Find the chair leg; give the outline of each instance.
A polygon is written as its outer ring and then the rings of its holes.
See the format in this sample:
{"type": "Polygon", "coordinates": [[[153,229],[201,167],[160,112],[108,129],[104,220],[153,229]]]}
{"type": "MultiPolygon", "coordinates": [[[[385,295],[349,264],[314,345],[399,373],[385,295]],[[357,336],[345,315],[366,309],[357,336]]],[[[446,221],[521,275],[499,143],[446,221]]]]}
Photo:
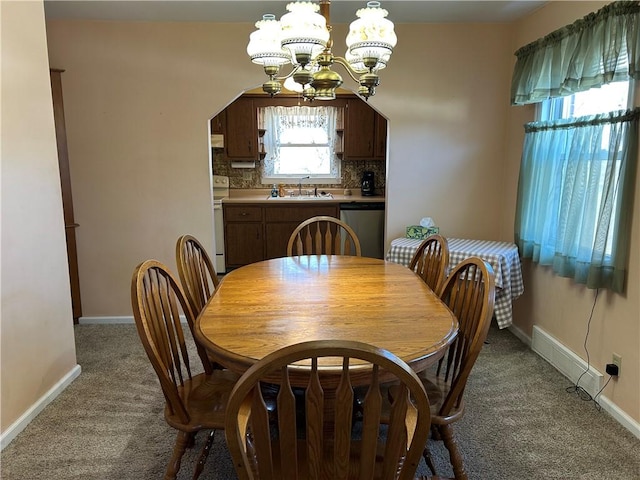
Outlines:
{"type": "Polygon", "coordinates": [[[175,480],[181,464],[181,461],[187,446],[194,434],[181,431],[179,431],[176,440],[172,454],[172,456],[166,469],[164,480],[175,480]]]}
{"type": "Polygon", "coordinates": [[[424,449],[423,452],[423,457],[432,474],[435,476],[436,472],[431,453],[428,444],[426,444],[424,449]]]}
{"type": "Polygon", "coordinates": [[[193,480],[197,480],[202,472],[212,446],[213,445],[215,430],[211,430],[203,448],[197,463],[196,464],[193,476],[193,480]]]}
{"type": "Polygon", "coordinates": [[[440,428],[440,432],[445,445],[449,453],[451,465],[452,465],[454,474],[456,480],[468,480],[468,477],[464,469],[463,460],[458,448],[453,432],[453,429],[451,425],[442,425],[440,428]]]}

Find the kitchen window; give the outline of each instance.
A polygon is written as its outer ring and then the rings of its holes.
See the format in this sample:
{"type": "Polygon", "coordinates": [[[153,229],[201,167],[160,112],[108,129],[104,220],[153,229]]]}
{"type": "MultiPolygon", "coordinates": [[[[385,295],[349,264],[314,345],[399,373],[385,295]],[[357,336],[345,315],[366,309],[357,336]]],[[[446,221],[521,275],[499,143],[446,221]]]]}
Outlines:
{"type": "Polygon", "coordinates": [[[308,106],[296,106],[292,107],[265,107],[259,113],[264,123],[264,145],[265,151],[263,184],[283,182],[288,183],[296,182],[302,177],[309,176],[308,183],[340,183],[340,161],[335,152],[339,108],[327,106],[312,107],[308,106]]]}

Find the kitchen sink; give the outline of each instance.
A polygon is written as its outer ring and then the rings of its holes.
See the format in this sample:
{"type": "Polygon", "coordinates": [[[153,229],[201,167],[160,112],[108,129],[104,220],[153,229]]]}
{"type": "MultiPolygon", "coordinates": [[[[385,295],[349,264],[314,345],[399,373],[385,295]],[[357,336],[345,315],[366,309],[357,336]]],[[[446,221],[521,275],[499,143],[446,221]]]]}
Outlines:
{"type": "Polygon", "coordinates": [[[270,197],[272,196],[267,197],[267,200],[272,201],[319,201],[334,200],[333,195],[329,194],[324,196],[300,196],[270,197]]]}

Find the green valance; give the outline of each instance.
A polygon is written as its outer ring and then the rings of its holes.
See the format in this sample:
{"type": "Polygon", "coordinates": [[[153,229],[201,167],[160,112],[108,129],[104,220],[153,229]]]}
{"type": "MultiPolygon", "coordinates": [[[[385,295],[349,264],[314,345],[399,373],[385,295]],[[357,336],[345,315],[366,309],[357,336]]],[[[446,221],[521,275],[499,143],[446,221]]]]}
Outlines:
{"type": "Polygon", "coordinates": [[[601,9],[536,41],[521,48],[515,52],[517,59],[512,78],[511,95],[511,103],[515,105],[539,102],[551,98],[569,95],[615,81],[640,78],[640,1],[619,1],[607,5],[601,9]]]}

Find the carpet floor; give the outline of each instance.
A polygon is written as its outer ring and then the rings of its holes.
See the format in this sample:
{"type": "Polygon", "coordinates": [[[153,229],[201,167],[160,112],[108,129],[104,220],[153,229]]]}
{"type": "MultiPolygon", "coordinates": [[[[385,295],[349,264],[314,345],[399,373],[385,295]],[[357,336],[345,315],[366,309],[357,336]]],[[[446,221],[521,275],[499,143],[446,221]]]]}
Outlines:
{"type": "MultiPolygon", "coordinates": [[[[469,380],[465,395],[467,408],[465,417],[454,427],[470,478],[476,480],[552,480],[559,479],[640,480],[640,441],[591,401],[584,401],[576,393],[567,393],[569,381],[509,332],[493,327],[469,380]]],[[[175,432],[163,420],[163,397],[156,377],[139,341],[134,325],[81,325],[75,327],[78,360],[83,373],[37,417],[1,452],[0,477],[5,480],[67,480],[72,479],[99,480],[161,479],[175,440],[175,432]]],[[[236,477],[225,443],[223,432],[219,432],[201,479],[232,480],[236,477]]],[[[200,434],[194,448],[186,452],[178,479],[189,479],[205,435],[200,434]]],[[[439,441],[431,445],[439,475],[452,476],[446,451],[439,441]]],[[[419,473],[427,474],[427,468],[421,463],[419,473]]]]}

